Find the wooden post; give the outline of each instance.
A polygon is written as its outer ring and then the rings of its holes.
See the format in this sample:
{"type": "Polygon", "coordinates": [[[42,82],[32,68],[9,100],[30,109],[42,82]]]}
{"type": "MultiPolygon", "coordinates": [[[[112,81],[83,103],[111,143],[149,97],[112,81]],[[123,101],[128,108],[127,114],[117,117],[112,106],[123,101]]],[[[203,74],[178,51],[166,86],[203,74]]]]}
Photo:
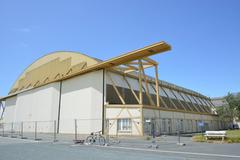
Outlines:
{"type": "Polygon", "coordinates": [[[156,93],[157,107],[160,107],[160,103],[159,94],[159,86],[158,73],[158,65],[155,65],[155,83],[156,87],[155,85],[156,89],[156,93]]]}
{"type": "Polygon", "coordinates": [[[145,92],[151,105],[154,106],[155,106],[154,100],[153,102],[151,95],[150,97],[150,94],[148,84],[148,80],[145,74],[144,70],[141,59],[140,61],[140,64],[142,72],[142,76],[143,76],[145,82],[146,88],[145,92]]]}
{"type": "Polygon", "coordinates": [[[139,104],[141,104],[142,106],[143,102],[142,91],[142,73],[141,64],[141,60],[138,60],[139,65],[138,63],[139,67],[139,72],[138,76],[139,82],[139,104]]]}

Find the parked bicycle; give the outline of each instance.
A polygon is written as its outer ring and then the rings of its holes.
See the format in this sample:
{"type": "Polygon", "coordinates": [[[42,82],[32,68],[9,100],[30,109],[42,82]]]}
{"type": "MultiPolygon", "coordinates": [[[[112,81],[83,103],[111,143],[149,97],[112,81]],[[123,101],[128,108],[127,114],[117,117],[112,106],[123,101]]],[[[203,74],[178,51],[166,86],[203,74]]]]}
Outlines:
{"type": "Polygon", "coordinates": [[[86,142],[84,143],[89,144],[94,144],[105,145],[106,141],[104,137],[102,136],[101,131],[97,131],[99,132],[93,132],[86,138],[86,142]]]}

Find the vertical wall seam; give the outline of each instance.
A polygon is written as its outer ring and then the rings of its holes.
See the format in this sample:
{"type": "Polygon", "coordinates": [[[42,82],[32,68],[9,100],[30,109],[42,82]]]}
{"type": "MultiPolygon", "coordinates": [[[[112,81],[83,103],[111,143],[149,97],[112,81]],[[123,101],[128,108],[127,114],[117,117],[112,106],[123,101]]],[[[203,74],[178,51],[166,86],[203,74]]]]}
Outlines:
{"type": "Polygon", "coordinates": [[[104,128],[105,116],[105,105],[104,107],[105,99],[105,69],[103,69],[103,86],[102,84],[103,89],[103,93],[102,96],[103,94],[102,99],[102,133],[104,134],[105,131],[104,130],[105,126],[104,128]]]}
{"type": "Polygon", "coordinates": [[[61,105],[61,101],[62,87],[62,81],[60,81],[59,92],[59,100],[58,113],[58,118],[57,123],[58,121],[57,126],[57,133],[59,133],[59,129],[60,125],[59,126],[60,122],[60,113],[61,105]]]}

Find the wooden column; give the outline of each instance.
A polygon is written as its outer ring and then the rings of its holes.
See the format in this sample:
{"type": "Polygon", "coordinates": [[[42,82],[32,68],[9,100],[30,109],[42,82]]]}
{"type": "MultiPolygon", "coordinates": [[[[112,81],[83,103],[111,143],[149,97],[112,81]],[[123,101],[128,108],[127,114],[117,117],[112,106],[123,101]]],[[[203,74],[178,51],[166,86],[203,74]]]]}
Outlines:
{"type": "Polygon", "coordinates": [[[138,74],[139,84],[139,104],[143,104],[142,88],[142,66],[141,68],[142,63],[141,60],[138,60],[139,65],[138,63],[139,70],[138,74]]]}
{"type": "Polygon", "coordinates": [[[158,65],[159,64],[155,65],[155,81],[156,93],[157,107],[160,107],[159,91],[159,85],[158,72],[158,65]]]}

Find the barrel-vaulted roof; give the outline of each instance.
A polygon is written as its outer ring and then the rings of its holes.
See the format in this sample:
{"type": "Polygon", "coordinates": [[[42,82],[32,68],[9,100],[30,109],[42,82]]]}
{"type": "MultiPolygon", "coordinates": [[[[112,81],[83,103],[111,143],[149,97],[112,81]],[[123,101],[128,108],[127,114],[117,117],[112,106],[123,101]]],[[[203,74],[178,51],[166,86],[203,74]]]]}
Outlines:
{"type": "Polygon", "coordinates": [[[19,93],[35,88],[54,82],[63,80],[82,74],[89,72],[106,68],[110,68],[116,66],[135,60],[142,59],[140,58],[148,57],[155,54],[160,53],[167,51],[171,49],[170,45],[163,41],[126,53],[108,60],[104,61],[99,60],[77,52],[69,52],[65,51],[55,52],[44,56],[36,61],[26,68],[23,72],[17,79],[11,88],[9,94],[6,96],[1,98],[0,100],[3,100],[9,97],[17,95],[19,93]]]}
{"type": "Polygon", "coordinates": [[[76,52],[58,51],[60,52],[54,52],[44,56],[37,60],[25,69],[23,72],[17,79],[10,90],[9,94],[19,91],[30,88],[33,88],[46,83],[60,79],[64,76],[73,74],[80,70],[84,69],[89,66],[94,65],[100,62],[100,60],[95,59],[80,53],[76,52]]]}

